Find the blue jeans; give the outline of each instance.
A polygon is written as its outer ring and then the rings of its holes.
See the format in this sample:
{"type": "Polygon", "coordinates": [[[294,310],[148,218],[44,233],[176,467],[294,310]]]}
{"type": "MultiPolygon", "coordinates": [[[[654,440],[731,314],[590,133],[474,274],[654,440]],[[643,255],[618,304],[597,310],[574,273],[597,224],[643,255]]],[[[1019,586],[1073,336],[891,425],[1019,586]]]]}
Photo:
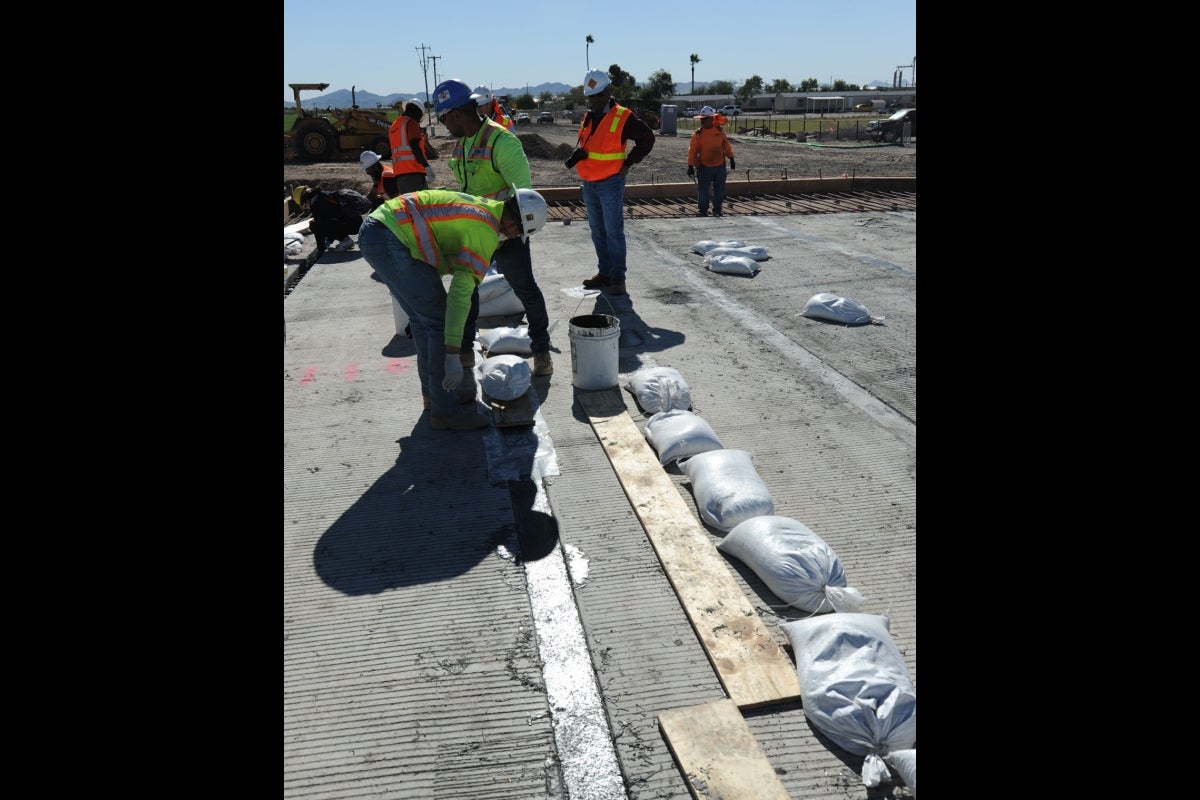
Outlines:
{"type": "Polygon", "coordinates": [[[596,252],[598,273],[614,280],[623,282],[626,278],[626,242],[624,232],[623,199],[626,178],[619,173],[602,181],[582,181],[582,196],[586,206],[592,241],[596,252]]]}
{"type": "Polygon", "coordinates": [[[727,166],[723,163],[714,167],[699,166],[697,170],[698,194],[698,207],[700,212],[707,212],[709,208],[711,186],[711,198],[713,213],[720,213],[725,196],[725,188],[727,176],[727,166]]]}
{"type": "Polygon", "coordinates": [[[413,343],[416,350],[418,374],[424,393],[430,396],[432,415],[449,416],[458,413],[457,387],[449,392],[440,386],[444,376],[446,292],[441,277],[433,266],[412,257],[407,246],[383,223],[369,216],[364,219],[359,232],[358,246],[363,256],[397,300],[409,318],[413,343]]]}
{"type": "MultiPolygon", "coordinates": [[[[504,276],[523,306],[527,320],[530,339],[530,348],[533,353],[546,352],[550,350],[549,319],[543,294],[533,274],[530,244],[517,238],[504,240],[493,254],[492,263],[500,274],[504,276]]],[[[478,288],[472,297],[471,309],[465,327],[462,348],[467,351],[472,348],[477,329],[476,323],[479,311],[478,288]]]]}

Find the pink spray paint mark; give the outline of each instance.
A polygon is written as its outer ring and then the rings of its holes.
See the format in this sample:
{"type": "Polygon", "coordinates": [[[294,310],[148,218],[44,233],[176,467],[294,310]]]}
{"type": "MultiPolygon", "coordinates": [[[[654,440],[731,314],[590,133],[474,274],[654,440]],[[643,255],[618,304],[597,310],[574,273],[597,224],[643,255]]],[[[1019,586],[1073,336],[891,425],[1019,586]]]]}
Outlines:
{"type": "Polygon", "coordinates": [[[344,375],[344,380],[347,382],[352,382],[357,377],[358,371],[358,367],[357,363],[351,363],[345,368],[344,375]]]}
{"type": "Polygon", "coordinates": [[[304,375],[300,381],[300,386],[307,386],[312,383],[315,377],[317,369],[315,366],[310,366],[306,368],[304,375]]]}
{"type": "Polygon", "coordinates": [[[411,360],[405,359],[393,359],[388,362],[387,368],[389,372],[396,374],[402,374],[411,368],[412,364],[411,360]]]}

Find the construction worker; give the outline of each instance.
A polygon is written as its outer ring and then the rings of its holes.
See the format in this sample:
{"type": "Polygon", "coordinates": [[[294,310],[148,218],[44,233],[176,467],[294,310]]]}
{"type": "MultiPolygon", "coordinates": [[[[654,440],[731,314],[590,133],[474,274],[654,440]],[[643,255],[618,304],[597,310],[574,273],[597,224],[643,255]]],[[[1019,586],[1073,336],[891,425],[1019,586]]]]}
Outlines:
{"type": "Polygon", "coordinates": [[[494,251],[505,241],[524,241],[547,223],[547,207],[544,198],[533,189],[517,188],[506,200],[496,200],[443,189],[424,190],[390,199],[366,216],[359,231],[359,250],[409,316],[422,390],[433,430],[473,430],[490,425],[489,415],[460,412],[457,390],[464,373],[459,351],[471,297],[487,273],[494,251]],[[445,275],[451,276],[448,289],[442,284],[445,275]]]}
{"type": "Polygon", "coordinates": [[[698,190],[698,216],[707,217],[711,197],[713,216],[721,218],[727,175],[725,160],[729,159],[731,170],[736,168],[733,150],[722,125],[715,122],[715,117],[725,118],[708,105],[700,109],[699,115],[695,117],[702,125],[692,133],[687,155],[687,176],[697,178],[698,190]]]}
{"type": "Polygon", "coordinates": [[[374,210],[386,200],[399,195],[396,179],[391,166],[385,166],[382,157],[372,151],[364,151],[360,156],[360,165],[372,182],[372,187],[367,196],[371,203],[371,209],[374,210]]]}
{"type": "Polygon", "coordinates": [[[326,192],[319,187],[301,186],[295,189],[293,195],[295,202],[313,215],[308,225],[315,241],[317,258],[321,257],[330,247],[334,252],[346,252],[355,245],[351,235],[357,231],[362,221],[362,214],[370,210],[365,197],[359,193],[348,189],[326,192]]]}
{"type": "Polygon", "coordinates": [[[413,99],[405,101],[401,115],[391,124],[388,135],[391,148],[392,168],[396,179],[399,192],[404,193],[425,189],[434,179],[432,168],[427,157],[420,122],[424,113],[420,101],[413,99]]]}
{"type": "Polygon", "coordinates": [[[480,114],[484,117],[493,120],[507,129],[511,130],[514,124],[513,120],[505,113],[503,108],[486,86],[479,86],[473,91],[481,97],[478,101],[480,114]]]}
{"type": "MultiPolygon", "coordinates": [[[[529,189],[532,184],[530,166],[519,138],[497,122],[480,116],[479,97],[463,82],[452,79],[440,83],[434,92],[436,117],[456,139],[448,164],[461,191],[494,199],[505,199],[515,189],[529,189]]],[[[527,240],[508,239],[495,250],[492,263],[505,278],[523,305],[528,322],[531,350],[534,360],[532,376],[548,376],[554,372],[550,351],[549,318],[543,294],[533,273],[530,245],[527,240]]],[[[471,312],[464,330],[464,349],[470,345],[469,366],[473,365],[475,326],[478,315],[478,295],[472,298],[471,312]]]]}
{"type": "Polygon", "coordinates": [[[575,151],[565,163],[567,167],[574,167],[582,181],[582,197],[585,203],[592,241],[597,258],[597,273],[582,282],[586,289],[606,289],[613,295],[626,295],[626,242],[624,232],[624,192],[627,175],[631,166],[642,161],[655,146],[654,131],[630,110],[618,104],[611,96],[611,80],[603,70],[589,70],[584,77],[583,92],[589,107],[581,122],[575,151]],[[625,146],[631,138],[635,146],[626,155],[625,146]]]}

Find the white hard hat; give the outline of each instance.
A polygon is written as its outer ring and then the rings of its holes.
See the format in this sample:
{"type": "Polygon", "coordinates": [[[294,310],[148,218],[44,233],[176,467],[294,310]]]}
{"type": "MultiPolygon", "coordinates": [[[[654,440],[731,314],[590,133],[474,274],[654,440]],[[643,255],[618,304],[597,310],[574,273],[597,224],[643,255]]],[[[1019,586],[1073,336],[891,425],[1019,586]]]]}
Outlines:
{"type": "Polygon", "coordinates": [[[491,102],[492,98],[491,92],[489,88],[485,86],[478,86],[473,91],[474,94],[478,94],[479,98],[477,101],[477,105],[481,106],[489,104],[491,102]]]}
{"type": "Polygon", "coordinates": [[[609,76],[603,71],[598,69],[587,71],[583,85],[583,92],[584,96],[592,96],[600,93],[606,89],[611,83],[609,76]]]}
{"type": "Polygon", "coordinates": [[[517,188],[514,183],[510,188],[510,196],[516,197],[519,212],[524,235],[521,240],[527,241],[529,235],[544,227],[548,218],[548,210],[546,202],[542,195],[533,189],[517,188]]]}
{"type": "Polygon", "coordinates": [[[424,112],[423,104],[417,98],[412,98],[405,101],[402,108],[405,110],[410,107],[418,111],[424,112]]]}
{"type": "Polygon", "coordinates": [[[360,165],[363,170],[365,170],[379,162],[382,159],[380,155],[372,151],[367,150],[360,155],[360,165]]]}
{"type": "Polygon", "coordinates": [[[710,106],[705,105],[701,108],[698,115],[695,119],[699,119],[705,117],[711,117],[715,116],[715,110],[710,106]]]}

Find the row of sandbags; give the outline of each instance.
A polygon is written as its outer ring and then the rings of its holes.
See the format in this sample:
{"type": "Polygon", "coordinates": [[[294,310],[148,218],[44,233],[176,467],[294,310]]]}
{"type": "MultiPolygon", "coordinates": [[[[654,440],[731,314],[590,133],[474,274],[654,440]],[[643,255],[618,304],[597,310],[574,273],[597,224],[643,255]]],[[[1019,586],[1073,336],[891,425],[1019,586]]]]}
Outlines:
{"type": "Polygon", "coordinates": [[[643,433],[664,467],[673,461],[690,480],[700,519],[724,534],[716,549],[743,562],[786,604],[814,615],[781,625],[794,650],[806,717],[821,731],[845,750],[864,757],[862,781],[872,788],[892,780],[889,763],[915,798],[916,790],[916,696],[904,661],[890,634],[888,617],[860,613],[863,595],[848,584],[838,556],[821,537],[797,520],[775,514],[774,500],[755,468],[749,451],[725,448],[711,425],[693,411],[691,390],[682,374],[672,367],[646,367],[632,374],[625,385],[647,417],[643,433]]]}

